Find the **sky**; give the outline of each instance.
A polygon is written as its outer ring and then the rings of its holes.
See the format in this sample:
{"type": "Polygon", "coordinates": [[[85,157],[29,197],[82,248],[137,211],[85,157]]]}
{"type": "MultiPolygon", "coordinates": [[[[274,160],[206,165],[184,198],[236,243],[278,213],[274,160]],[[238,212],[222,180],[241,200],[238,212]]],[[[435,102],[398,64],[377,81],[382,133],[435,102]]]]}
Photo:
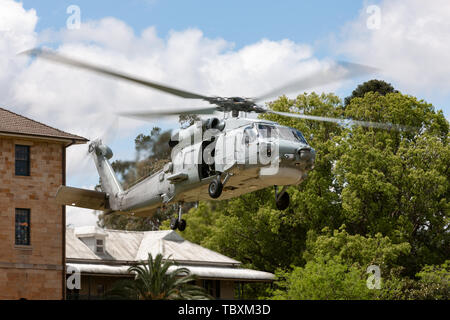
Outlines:
{"type": "MultiPolygon", "coordinates": [[[[63,130],[92,139],[100,137],[111,146],[115,155],[113,159],[134,159],[134,139],[137,134],[150,131],[153,125],[172,130],[178,126],[175,118],[147,122],[117,117],[116,112],[123,111],[200,106],[205,104],[173,97],[137,86],[23,56],[16,53],[35,47],[48,47],[64,54],[202,94],[226,96],[256,96],[324,66],[331,60],[343,60],[366,64],[380,69],[378,74],[311,89],[320,92],[334,92],[344,99],[360,83],[373,78],[383,79],[402,92],[425,100],[442,110],[448,120],[450,112],[450,3],[446,0],[424,1],[420,0],[338,1],[254,0],[240,1],[188,1],[164,0],[96,1],[0,0],[0,106],[63,130]]],[[[67,185],[91,189],[98,183],[98,175],[85,146],[73,146],[68,149],[67,185]]],[[[95,224],[97,217],[91,211],[68,206],[67,221],[74,226],[95,224]]]]}

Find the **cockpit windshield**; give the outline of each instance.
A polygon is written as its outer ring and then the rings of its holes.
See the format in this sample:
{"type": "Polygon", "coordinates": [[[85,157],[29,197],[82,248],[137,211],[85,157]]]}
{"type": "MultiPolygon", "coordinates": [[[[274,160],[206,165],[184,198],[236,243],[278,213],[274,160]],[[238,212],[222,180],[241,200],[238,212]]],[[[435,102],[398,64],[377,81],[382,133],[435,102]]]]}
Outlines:
{"type": "Polygon", "coordinates": [[[258,124],[258,131],[263,138],[277,138],[290,141],[301,142],[307,144],[306,140],[300,131],[298,130],[286,127],[276,126],[264,124],[258,124]]]}
{"type": "Polygon", "coordinates": [[[299,141],[305,143],[303,144],[308,144],[306,140],[303,135],[299,130],[293,129],[293,133],[295,136],[299,141]]]}
{"type": "Polygon", "coordinates": [[[262,124],[258,124],[258,131],[263,138],[274,138],[278,137],[278,133],[277,132],[276,127],[270,125],[262,124]]]}

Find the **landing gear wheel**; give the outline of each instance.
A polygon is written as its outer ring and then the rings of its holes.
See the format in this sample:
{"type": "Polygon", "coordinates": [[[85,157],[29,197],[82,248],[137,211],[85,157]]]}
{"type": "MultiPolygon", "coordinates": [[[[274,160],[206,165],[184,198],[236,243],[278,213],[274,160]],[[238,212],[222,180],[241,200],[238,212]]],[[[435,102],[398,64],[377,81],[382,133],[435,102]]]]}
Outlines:
{"type": "Polygon", "coordinates": [[[290,200],[289,195],[287,192],[284,192],[280,198],[276,201],[276,206],[278,210],[284,210],[288,208],[290,200]]]}
{"type": "Polygon", "coordinates": [[[178,219],[174,217],[174,218],[171,219],[170,227],[172,230],[176,230],[179,226],[179,224],[178,219]]]}
{"type": "Polygon", "coordinates": [[[223,187],[223,185],[220,180],[219,178],[212,180],[210,184],[209,185],[209,193],[210,197],[215,199],[219,197],[221,195],[223,187]]]}
{"type": "Polygon", "coordinates": [[[185,220],[183,219],[180,220],[182,221],[178,221],[178,230],[180,231],[184,231],[186,227],[187,224],[185,220]]]}

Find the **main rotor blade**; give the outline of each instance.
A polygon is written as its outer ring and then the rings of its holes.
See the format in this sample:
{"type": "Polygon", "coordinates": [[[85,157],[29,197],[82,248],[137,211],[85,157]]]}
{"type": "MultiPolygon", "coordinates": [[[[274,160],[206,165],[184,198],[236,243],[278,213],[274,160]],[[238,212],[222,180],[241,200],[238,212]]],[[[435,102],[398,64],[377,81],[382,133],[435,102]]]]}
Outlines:
{"type": "Polygon", "coordinates": [[[254,99],[255,102],[261,101],[275,96],[288,93],[294,91],[300,91],[323,85],[330,84],[337,81],[356,77],[368,74],[374,73],[379,70],[372,67],[354,63],[341,61],[342,62],[337,62],[329,68],[320,70],[306,77],[304,77],[289,83],[271,91],[254,99]]]}
{"type": "Polygon", "coordinates": [[[136,111],[124,112],[118,113],[118,115],[128,117],[140,119],[151,118],[166,116],[178,115],[187,114],[211,114],[216,111],[217,111],[217,107],[206,107],[208,108],[198,109],[200,108],[194,109],[172,110],[163,110],[141,111],[136,111]]]}
{"type": "Polygon", "coordinates": [[[354,124],[359,125],[365,127],[370,127],[384,129],[393,129],[399,131],[401,130],[406,131],[413,131],[415,128],[407,126],[404,126],[396,124],[376,122],[355,120],[351,119],[343,119],[326,117],[300,114],[284,112],[275,111],[271,110],[267,110],[266,113],[270,113],[288,117],[327,122],[331,122],[341,124],[354,124]]]}
{"type": "Polygon", "coordinates": [[[105,75],[136,83],[180,97],[192,99],[201,99],[208,100],[208,97],[194,93],[174,88],[155,82],[136,77],[131,75],[110,69],[106,67],[102,67],[80,61],[54,52],[49,50],[39,49],[30,49],[21,53],[31,56],[40,57],[50,61],[72,66],[105,75]]]}

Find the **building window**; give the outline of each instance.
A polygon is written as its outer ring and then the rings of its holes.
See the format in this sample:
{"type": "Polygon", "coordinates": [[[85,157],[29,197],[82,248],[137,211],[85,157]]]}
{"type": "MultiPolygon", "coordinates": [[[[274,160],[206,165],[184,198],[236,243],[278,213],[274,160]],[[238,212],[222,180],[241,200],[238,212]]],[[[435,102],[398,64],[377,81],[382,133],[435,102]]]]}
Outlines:
{"type": "Polygon", "coordinates": [[[220,292],[221,287],[221,283],[220,280],[216,280],[215,283],[215,297],[218,299],[220,299],[221,295],[221,290],[220,292]]]}
{"type": "Polygon", "coordinates": [[[102,239],[96,239],[96,252],[99,253],[104,253],[104,243],[102,239]]]}
{"type": "Polygon", "coordinates": [[[15,174],[19,176],[29,176],[30,174],[30,146],[16,145],[15,148],[15,174]]]}
{"type": "Polygon", "coordinates": [[[214,296],[214,284],[213,280],[203,280],[203,282],[202,287],[206,290],[209,295],[214,296]]]}
{"type": "Polygon", "coordinates": [[[97,284],[97,296],[102,297],[104,296],[105,292],[105,288],[103,284],[99,284],[98,286],[97,284]]]}
{"type": "Polygon", "coordinates": [[[18,245],[30,245],[30,210],[28,209],[16,209],[15,216],[15,244],[18,245]]]}

